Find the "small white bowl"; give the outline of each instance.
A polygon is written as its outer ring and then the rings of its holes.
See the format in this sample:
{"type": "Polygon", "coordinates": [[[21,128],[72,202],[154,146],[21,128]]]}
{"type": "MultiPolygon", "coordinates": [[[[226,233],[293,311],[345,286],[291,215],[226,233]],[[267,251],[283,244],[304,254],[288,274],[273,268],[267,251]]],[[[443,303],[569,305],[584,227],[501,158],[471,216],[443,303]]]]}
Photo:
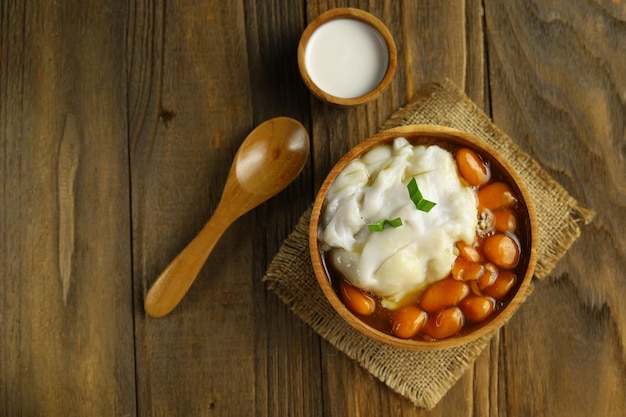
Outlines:
{"type": "Polygon", "coordinates": [[[397,66],[397,50],[393,39],[387,27],[377,18],[371,14],[355,8],[336,8],[321,14],[308,25],[301,37],[298,49],[298,64],[301,75],[306,86],[316,97],[325,102],[340,106],[353,106],[363,104],[380,96],[390,84],[397,66]]]}

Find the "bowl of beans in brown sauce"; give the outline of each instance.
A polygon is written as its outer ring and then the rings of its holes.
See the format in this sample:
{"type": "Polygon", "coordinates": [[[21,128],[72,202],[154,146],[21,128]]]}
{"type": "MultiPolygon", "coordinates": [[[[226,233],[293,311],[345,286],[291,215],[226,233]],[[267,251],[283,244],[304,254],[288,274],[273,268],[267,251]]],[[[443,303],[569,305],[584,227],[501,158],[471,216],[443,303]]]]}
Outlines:
{"type": "Polygon", "coordinates": [[[330,172],[321,186],[312,208],[309,235],[310,254],[316,278],[325,296],[336,311],[347,323],[366,336],[387,344],[411,350],[443,349],[465,344],[491,333],[505,324],[522,302],[532,279],[536,262],[538,237],[536,213],[527,189],[519,175],[502,155],[483,141],[467,133],[443,126],[413,125],[386,130],[360,143],[340,159],[330,172]]]}

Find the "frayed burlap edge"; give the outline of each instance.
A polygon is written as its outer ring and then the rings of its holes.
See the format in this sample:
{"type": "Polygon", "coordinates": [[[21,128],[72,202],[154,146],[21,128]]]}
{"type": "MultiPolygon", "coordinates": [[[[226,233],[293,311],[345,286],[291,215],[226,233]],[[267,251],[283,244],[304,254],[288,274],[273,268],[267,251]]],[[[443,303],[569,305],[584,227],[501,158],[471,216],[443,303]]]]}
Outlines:
{"type": "MultiPolygon", "coordinates": [[[[473,363],[488,344],[493,334],[461,347],[438,351],[412,352],[384,345],[367,338],[356,331],[338,316],[325,298],[316,281],[310,260],[308,244],[308,228],[311,212],[307,210],[292,233],[285,241],[270,265],[264,279],[270,289],[298,316],[331,344],[354,360],[393,390],[409,399],[416,407],[432,409],[473,363]]],[[[513,164],[525,180],[536,206],[540,228],[539,259],[536,274],[541,278],[546,276],[580,234],[579,222],[589,222],[594,213],[582,207],[546,173],[501,131],[448,79],[441,83],[434,83],[414,102],[398,110],[384,125],[383,129],[409,124],[439,124],[463,130],[484,140],[503,153],[513,164]]],[[[525,296],[529,295],[534,288],[532,284],[525,296]]]]}

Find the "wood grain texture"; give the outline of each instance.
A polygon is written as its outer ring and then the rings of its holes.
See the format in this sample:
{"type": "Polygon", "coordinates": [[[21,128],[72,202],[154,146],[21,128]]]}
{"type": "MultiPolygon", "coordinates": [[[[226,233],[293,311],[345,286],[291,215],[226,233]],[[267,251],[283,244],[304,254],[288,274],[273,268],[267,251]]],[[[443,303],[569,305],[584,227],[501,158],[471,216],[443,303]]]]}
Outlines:
{"type": "Polygon", "coordinates": [[[505,347],[507,372],[504,376],[509,393],[516,393],[525,386],[528,398],[510,394],[506,398],[510,412],[553,415],[618,415],[626,405],[626,376],[624,372],[626,336],[626,290],[624,276],[626,242],[623,236],[626,195],[626,169],[624,164],[626,137],[626,54],[626,9],[621,1],[558,3],[543,1],[521,1],[508,5],[489,3],[486,10],[493,117],[499,126],[522,142],[522,146],[546,168],[573,196],[597,213],[593,224],[583,229],[583,235],[553,273],[553,279],[539,284],[535,293],[507,330],[505,347]],[[524,364],[525,372],[516,371],[515,364],[524,364]],[[532,333],[524,323],[533,323],[532,333]]]}
{"type": "Polygon", "coordinates": [[[250,217],[242,219],[230,228],[214,250],[187,296],[174,312],[164,319],[148,319],[140,306],[148,287],[160,272],[200,229],[217,205],[236,149],[252,127],[251,94],[249,83],[244,24],[245,18],[242,3],[146,2],[136,5],[133,22],[132,57],[131,78],[138,81],[131,94],[131,100],[142,107],[133,110],[138,117],[129,123],[137,127],[131,141],[132,145],[134,274],[135,273],[138,395],[138,414],[143,415],[233,415],[254,413],[254,326],[251,272],[252,247],[247,231],[252,225],[250,217]]]}
{"type": "MultiPolygon", "coordinates": [[[[253,258],[254,272],[251,277],[254,294],[255,340],[256,416],[301,415],[321,415],[322,403],[319,337],[293,314],[283,302],[266,288],[261,279],[283,240],[287,237],[312,200],[311,171],[313,166],[309,163],[296,181],[280,194],[258,208],[254,214],[253,239],[253,258]]],[[[300,78],[296,61],[298,39],[306,24],[302,2],[292,0],[285,2],[267,2],[245,1],[248,57],[250,64],[250,83],[256,93],[252,95],[255,123],[259,123],[269,118],[284,115],[299,119],[310,133],[309,95],[300,78]]]]}
{"type": "Polygon", "coordinates": [[[359,416],[382,415],[409,416],[622,416],[626,405],[626,310],[624,214],[626,203],[626,5],[620,0],[520,0],[505,2],[453,0],[395,1],[348,0],[196,1],[0,1],[0,411],[0,415],[189,416],[359,416]],[[352,146],[374,133],[397,108],[414,99],[423,87],[446,76],[454,81],[580,202],[597,212],[592,224],[582,227],[582,235],[546,281],[537,282],[535,292],[434,410],[418,410],[320,338],[260,282],[270,262],[309,204],[331,166],[352,146]],[[311,134],[311,160],[297,181],[228,229],[181,305],[167,319],[147,319],[142,306],[147,287],[202,226],[217,206],[233,156],[246,135],[260,122],[282,114],[300,120],[311,134]],[[312,98],[299,76],[296,59],[297,41],[309,20],[333,7],[357,7],[373,13],[389,27],[398,48],[398,69],[390,87],[377,101],[343,110],[312,98]]]}
{"type": "Polygon", "coordinates": [[[0,409],[4,415],[131,414],[135,412],[131,258],[130,252],[129,174],[126,135],[126,106],[123,38],[126,11],[124,7],[110,8],[96,2],[83,2],[78,8],[73,2],[2,2],[2,35],[1,46],[2,76],[0,96],[2,167],[2,243],[0,367],[0,409]]]}

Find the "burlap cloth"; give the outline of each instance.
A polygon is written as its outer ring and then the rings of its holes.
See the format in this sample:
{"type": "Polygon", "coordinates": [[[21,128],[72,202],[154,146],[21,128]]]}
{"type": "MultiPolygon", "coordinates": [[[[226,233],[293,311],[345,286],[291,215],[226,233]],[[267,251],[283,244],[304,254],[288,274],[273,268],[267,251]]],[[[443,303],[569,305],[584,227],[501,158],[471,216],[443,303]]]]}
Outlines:
{"type": "MultiPolygon", "coordinates": [[[[416,406],[431,410],[486,347],[493,334],[465,346],[440,351],[412,352],[392,347],[370,340],[353,329],[335,312],[326,300],[315,279],[310,260],[308,242],[308,227],[310,215],[310,209],[301,218],[295,229],[283,244],[267,270],[264,281],[299,317],[330,343],[354,360],[395,391],[409,399],[416,406]]],[[[563,256],[580,234],[579,223],[590,221],[594,213],[582,207],[533,160],[519,149],[515,143],[494,125],[486,115],[449,79],[432,85],[415,101],[400,109],[384,124],[383,129],[410,124],[433,124],[449,126],[469,133],[485,141],[498,150],[509,160],[525,181],[535,205],[540,227],[537,265],[535,277],[541,279],[547,276],[559,259],[563,256]]]]}

